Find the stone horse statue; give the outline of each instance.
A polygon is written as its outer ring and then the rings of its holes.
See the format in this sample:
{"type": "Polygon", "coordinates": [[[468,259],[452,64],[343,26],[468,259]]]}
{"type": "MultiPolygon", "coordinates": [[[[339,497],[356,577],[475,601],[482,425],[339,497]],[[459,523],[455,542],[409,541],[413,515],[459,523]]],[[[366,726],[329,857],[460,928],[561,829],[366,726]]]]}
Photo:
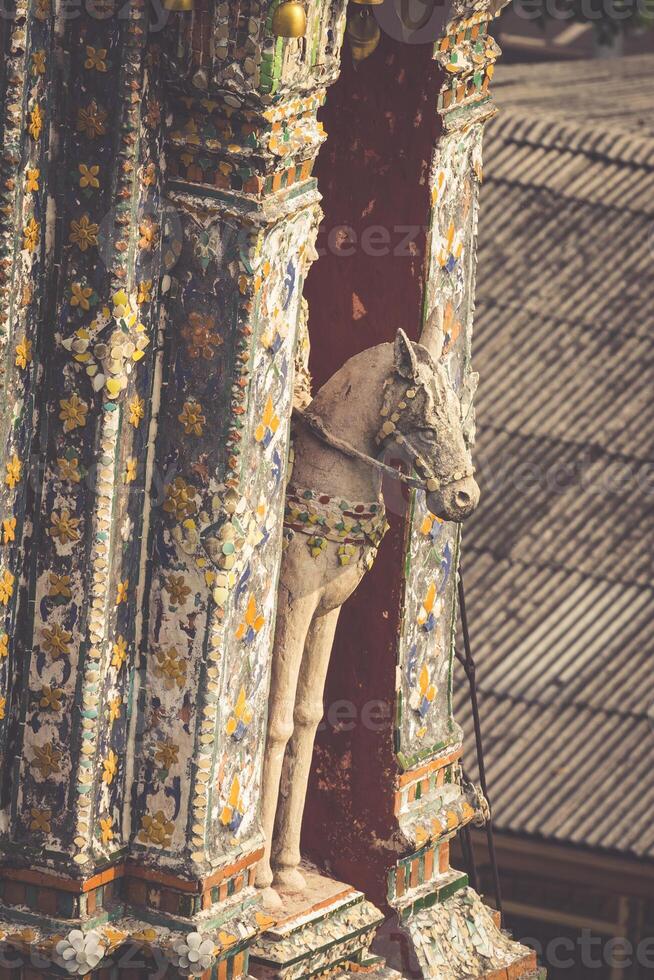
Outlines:
{"type": "Polygon", "coordinates": [[[387,526],[380,488],[384,471],[426,491],[429,510],[445,520],[461,521],[475,509],[479,498],[468,447],[464,440],[460,405],[443,364],[399,330],[394,343],[383,343],[354,356],[323,386],[306,411],[295,409],[293,482],[287,488],[285,519],[285,545],[280,574],[262,794],[265,853],[257,871],[257,885],[262,888],[264,905],[272,910],[282,905],[278,892],[302,891],[306,883],[299,868],[301,827],[316,730],[323,714],[323,692],[339,611],[371,565],[387,526]],[[408,477],[378,459],[391,446],[400,449],[420,478],[408,477]]]}

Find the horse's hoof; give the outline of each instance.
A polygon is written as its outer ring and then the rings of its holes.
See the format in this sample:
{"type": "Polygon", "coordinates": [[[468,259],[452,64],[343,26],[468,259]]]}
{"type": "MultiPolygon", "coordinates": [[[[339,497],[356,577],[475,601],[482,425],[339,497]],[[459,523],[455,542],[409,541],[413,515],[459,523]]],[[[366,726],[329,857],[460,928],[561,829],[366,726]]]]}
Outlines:
{"type": "Polygon", "coordinates": [[[288,868],[282,868],[274,870],[274,877],[273,884],[282,891],[291,893],[304,891],[307,887],[305,878],[297,868],[290,867],[288,868]]]}
{"type": "Polygon", "coordinates": [[[262,890],[272,885],[273,881],[273,872],[269,862],[262,859],[258,864],[256,868],[255,881],[255,885],[258,889],[262,890]]]}
{"type": "Polygon", "coordinates": [[[267,911],[272,912],[277,912],[281,910],[283,906],[282,900],[277,892],[274,888],[269,886],[264,888],[260,891],[263,908],[267,911]]]}

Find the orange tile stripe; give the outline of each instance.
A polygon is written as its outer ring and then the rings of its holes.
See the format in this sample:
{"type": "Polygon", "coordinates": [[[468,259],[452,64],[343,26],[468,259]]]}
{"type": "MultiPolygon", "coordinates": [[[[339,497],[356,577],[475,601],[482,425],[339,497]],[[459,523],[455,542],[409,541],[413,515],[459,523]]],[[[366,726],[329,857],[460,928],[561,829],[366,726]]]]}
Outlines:
{"type": "Polygon", "coordinates": [[[429,883],[434,877],[434,867],[438,868],[438,874],[444,874],[450,871],[450,842],[447,840],[436,846],[431,847],[418,857],[409,862],[404,861],[396,866],[395,887],[395,897],[400,898],[410,888],[416,888],[420,883],[419,878],[421,863],[423,870],[423,883],[429,883]]]}
{"type": "Polygon", "coordinates": [[[463,750],[461,747],[448,755],[436,758],[427,763],[421,767],[399,774],[398,779],[398,785],[402,788],[424,776],[428,775],[439,769],[443,768],[461,758],[463,750]]]}
{"type": "Polygon", "coordinates": [[[170,887],[180,891],[191,893],[200,893],[217,885],[241,871],[258,862],[263,855],[263,847],[243,857],[239,860],[219,870],[207,878],[193,881],[183,879],[129,862],[125,873],[130,876],[140,878],[170,887]]]}
{"type": "Polygon", "coordinates": [[[31,869],[9,868],[0,868],[0,878],[77,894],[85,894],[101,886],[125,876],[139,878],[183,892],[198,894],[207,890],[257,863],[264,854],[261,848],[218,871],[208,878],[192,881],[183,879],[129,862],[117,864],[102,871],[85,880],[78,880],[31,869]]]}
{"type": "Polygon", "coordinates": [[[439,852],[439,873],[446,873],[450,867],[450,844],[448,840],[440,845],[439,852]]]}
{"type": "Polygon", "coordinates": [[[0,870],[0,876],[5,879],[18,881],[27,884],[31,884],[76,894],[84,894],[123,876],[125,872],[125,864],[118,864],[85,880],[77,880],[43,872],[26,869],[4,868],[0,870]]]}
{"type": "MultiPolygon", "coordinates": [[[[356,889],[352,886],[348,886],[341,891],[319,902],[307,909],[302,911],[302,918],[313,913],[329,907],[337,902],[339,902],[349,895],[356,893],[356,889]]],[[[297,913],[285,918],[274,920],[274,928],[284,927],[287,924],[298,918],[297,913]]]]}

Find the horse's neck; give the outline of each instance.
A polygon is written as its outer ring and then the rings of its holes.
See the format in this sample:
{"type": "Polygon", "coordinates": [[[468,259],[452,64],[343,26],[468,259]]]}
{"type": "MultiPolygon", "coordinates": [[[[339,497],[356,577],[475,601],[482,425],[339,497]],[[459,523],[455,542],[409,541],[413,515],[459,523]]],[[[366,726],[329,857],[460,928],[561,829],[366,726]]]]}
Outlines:
{"type": "MultiPolygon", "coordinates": [[[[330,433],[344,440],[361,452],[374,457],[378,451],[375,438],[382,421],[380,413],[383,396],[383,384],[392,372],[392,344],[383,344],[352,357],[320,390],[309,407],[310,412],[319,417],[330,433]]],[[[353,501],[373,501],[379,497],[381,484],[379,473],[373,467],[331,448],[310,433],[306,426],[299,425],[294,432],[295,459],[292,478],[293,483],[353,501]]]]}
{"type": "Polygon", "coordinates": [[[321,419],[329,431],[346,440],[357,449],[370,455],[377,453],[376,436],[382,423],[381,408],[384,392],[384,383],[392,372],[392,344],[383,344],[366,350],[350,359],[321,388],[311,403],[310,411],[321,419]]]}

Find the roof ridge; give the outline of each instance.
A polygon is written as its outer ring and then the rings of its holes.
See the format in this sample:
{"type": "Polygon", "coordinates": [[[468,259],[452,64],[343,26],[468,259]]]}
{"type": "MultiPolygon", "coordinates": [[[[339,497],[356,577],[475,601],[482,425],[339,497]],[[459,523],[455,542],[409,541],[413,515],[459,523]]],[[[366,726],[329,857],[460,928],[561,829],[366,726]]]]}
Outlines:
{"type": "MultiPolygon", "coordinates": [[[[560,436],[551,434],[547,429],[535,430],[526,429],[521,427],[513,429],[488,421],[489,415],[489,408],[485,406],[485,416],[475,424],[479,432],[489,430],[495,433],[500,433],[512,437],[518,436],[524,439],[542,440],[547,439],[552,443],[572,448],[577,447],[594,450],[611,461],[633,462],[638,468],[645,467],[652,467],[653,463],[652,459],[622,452],[612,451],[596,441],[585,439],[567,439],[560,436]]],[[[492,412],[492,403],[490,408],[492,412]]]]}
{"type": "MultiPolygon", "coordinates": [[[[495,307],[508,312],[516,311],[522,313],[531,310],[524,295],[519,296],[515,294],[501,295],[484,291],[487,284],[484,278],[487,270],[483,272],[477,274],[477,281],[478,291],[482,294],[477,304],[475,321],[476,325],[488,308],[495,307]]],[[[564,327],[577,326],[580,321],[579,314],[575,311],[576,316],[568,315],[558,315],[554,309],[547,309],[547,320],[564,327]]],[[[604,334],[613,335],[615,329],[614,324],[593,318],[592,321],[583,321],[583,326],[592,330],[594,336],[604,334]]],[[[654,336],[642,329],[629,329],[623,327],[623,336],[654,347],[654,336]]],[[[485,339],[482,330],[477,326],[472,336],[478,353],[485,339]]],[[[532,309],[542,314],[535,300],[532,309]]]]}
{"type": "Polygon", "coordinates": [[[654,134],[609,125],[600,119],[581,122],[577,118],[566,119],[553,109],[536,107],[523,108],[512,105],[502,106],[500,97],[498,101],[499,115],[487,128],[486,146],[498,138],[524,144],[569,152],[574,151],[591,159],[625,163],[647,170],[654,170],[654,134]],[[587,144],[592,138],[592,146],[587,144]]]}
{"type": "Polygon", "coordinates": [[[536,86],[544,79],[549,83],[559,84],[568,81],[588,83],[597,79],[628,82],[634,79],[641,80],[642,76],[640,70],[643,66],[654,67],[654,54],[649,51],[622,56],[618,59],[604,60],[591,57],[579,57],[556,61],[508,63],[502,63],[493,82],[494,90],[509,89],[525,83],[536,86]]]}
{"type": "Polygon", "coordinates": [[[629,588],[654,593],[654,584],[648,583],[643,583],[633,579],[627,579],[623,577],[609,578],[604,575],[593,574],[573,568],[567,564],[551,562],[539,562],[532,560],[526,560],[517,556],[500,555],[487,546],[480,547],[475,545],[469,534],[466,540],[466,553],[473,552],[479,555],[487,555],[496,561],[504,561],[510,565],[514,564],[524,568],[531,568],[540,571],[555,570],[571,576],[575,575],[582,579],[598,584],[605,583],[612,586],[629,588]]]}
{"type": "Polygon", "coordinates": [[[484,688],[484,681],[477,679],[476,688],[481,694],[491,696],[500,702],[506,701],[516,704],[521,704],[535,708],[545,708],[558,711],[562,706],[569,707],[582,708],[595,717],[601,715],[607,718],[614,717],[641,721],[645,720],[654,724],[654,720],[648,712],[623,711],[619,709],[593,705],[575,698],[566,701],[558,691],[556,700],[547,700],[537,695],[530,698],[524,695],[515,694],[494,688],[484,688]]]}

